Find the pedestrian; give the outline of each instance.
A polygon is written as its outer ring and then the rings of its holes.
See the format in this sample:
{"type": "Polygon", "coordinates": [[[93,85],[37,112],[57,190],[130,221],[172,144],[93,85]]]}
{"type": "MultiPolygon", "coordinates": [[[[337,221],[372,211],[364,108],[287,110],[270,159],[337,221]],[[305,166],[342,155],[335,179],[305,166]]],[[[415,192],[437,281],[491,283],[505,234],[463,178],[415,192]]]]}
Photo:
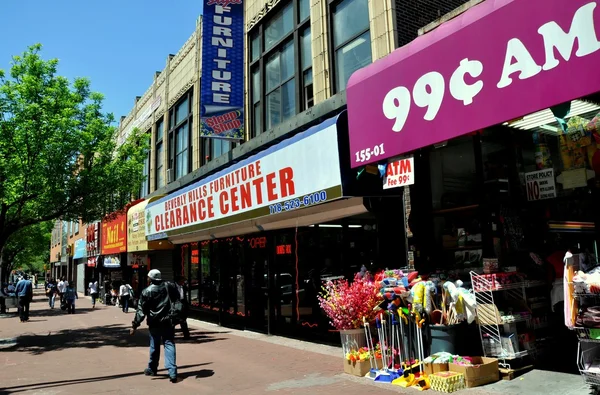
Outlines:
{"type": "Polygon", "coordinates": [[[92,302],[92,309],[96,308],[95,307],[96,301],[97,300],[99,295],[98,290],[98,286],[99,286],[98,282],[93,279],[89,283],[88,287],[92,302]]]}
{"type": "Polygon", "coordinates": [[[65,288],[64,298],[67,305],[67,310],[68,314],[74,314],[75,310],[75,300],[78,299],[78,296],[73,283],[72,281],[69,281],[66,290],[65,288]]]}
{"type": "Polygon", "coordinates": [[[21,280],[17,284],[15,291],[18,297],[19,309],[20,322],[25,322],[29,321],[29,309],[33,294],[32,284],[27,275],[25,274],[21,280]]]}
{"type": "Polygon", "coordinates": [[[136,314],[132,322],[132,328],[129,332],[132,336],[146,317],[149,329],[150,341],[150,356],[148,366],[144,371],[145,376],[156,376],[160,357],[160,346],[162,341],[164,346],[165,358],[164,364],[169,374],[170,382],[177,383],[176,347],[174,340],[174,327],[171,320],[171,305],[177,305],[173,302],[179,301],[179,294],[174,286],[162,281],[160,270],[153,269],[148,272],[148,277],[151,283],[148,287],[143,290],[140,296],[136,314]]]}
{"type": "Polygon", "coordinates": [[[119,293],[120,305],[124,313],[128,313],[129,302],[130,298],[130,286],[124,282],[123,283],[122,281],[119,289],[119,293]]]}
{"type": "Polygon", "coordinates": [[[48,298],[49,307],[54,310],[55,303],[55,299],[57,292],[57,288],[55,279],[51,279],[47,282],[45,290],[46,294],[48,298]]]}
{"type": "Polygon", "coordinates": [[[61,306],[64,301],[64,294],[66,290],[68,284],[65,280],[65,279],[64,275],[60,280],[57,286],[58,294],[60,298],[60,300],[61,306]]]}
{"type": "Polygon", "coordinates": [[[180,299],[182,303],[183,309],[183,314],[181,322],[180,320],[180,325],[185,339],[190,339],[190,333],[189,328],[186,321],[189,311],[189,305],[187,296],[188,294],[188,290],[186,282],[184,276],[178,277],[176,285],[179,292],[180,299]]]}
{"type": "Polygon", "coordinates": [[[35,288],[36,289],[37,289],[38,283],[38,278],[37,274],[34,274],[33,279],[33,284],[35,288]]]}

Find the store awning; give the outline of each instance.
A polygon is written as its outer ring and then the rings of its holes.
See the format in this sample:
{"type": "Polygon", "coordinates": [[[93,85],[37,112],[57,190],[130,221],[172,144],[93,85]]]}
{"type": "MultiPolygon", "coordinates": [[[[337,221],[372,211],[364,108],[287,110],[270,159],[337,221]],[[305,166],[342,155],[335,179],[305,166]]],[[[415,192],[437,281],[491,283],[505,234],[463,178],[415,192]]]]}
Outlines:
{"type": "Polygon", "coordinates": [[[351,167],[380,161],[485,128],[600,91],[600,52],[597,39],[600,34],[600,12],[597,1],[583,0],[487,0],[383,58],[352,74],[347,87],[351,167]]]}
{"type": "Polygon", "coordinates": [[[329,222],[348,217],[365,213],[368,211],[363,203],[363,198],[352,198],[348,199],[343,199],[323,205],[315,206],[298,211],[288,212],[275,216],[263,217],[259,219],[246,221],[235,224],[197,232],[170,237],[169,240],[175,244],[180,244],[197,241],[209,240],[209,239],[244,235],[264,231],[300,227],[329,222]]]}
{"type": "Polygon", "coordinates": [[[156,240],[191,234],[195,238],[200,234],[218,235],[252,233],[276,221],[304,216],[310,210],[324,211],[329,209],[319,207],[323,204],[340,199],[343,195],[338,143],[337,122],[339,115],[296,135],[174,193],[148,204],[145,211],[147,240],[156,240]]]}
{"type": "Polygon", "coordinates": [[[86,244],[86,240],[82,238],[75,241],[74,246],[73,260],[74,259],[80,259],[85,258],[87,257],[86,244]]]}

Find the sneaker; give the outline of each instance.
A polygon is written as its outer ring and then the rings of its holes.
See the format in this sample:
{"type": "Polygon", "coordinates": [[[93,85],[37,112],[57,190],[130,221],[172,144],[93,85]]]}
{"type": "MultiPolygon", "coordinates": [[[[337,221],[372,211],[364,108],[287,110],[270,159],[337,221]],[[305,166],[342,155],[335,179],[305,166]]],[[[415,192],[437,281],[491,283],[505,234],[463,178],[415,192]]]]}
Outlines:
{"type": "Polygon", "coordinates": [[[155,376],[157,373],[149,368],[146,368],[144,371],[144,375],[147,376],[155,376]]]}
{"type": "Polygon", "coordinates": [[[169,379],[171,383],[177,383],[177,378],[176,376],[174,377],[170,377],[169,379]]]}

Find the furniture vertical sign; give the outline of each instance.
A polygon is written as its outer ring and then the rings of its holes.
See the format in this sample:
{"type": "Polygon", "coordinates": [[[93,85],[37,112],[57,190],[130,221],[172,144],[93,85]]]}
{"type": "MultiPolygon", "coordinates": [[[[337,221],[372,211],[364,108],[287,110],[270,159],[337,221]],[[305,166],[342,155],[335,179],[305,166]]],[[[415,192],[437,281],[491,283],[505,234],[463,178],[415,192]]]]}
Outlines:
{"type": "Polygon", "coordinates": [[[235,140],[242,140],[244,136],[244,37],[243,0],[204,0],[203,16],[202,21],[202,51],[201,102],[201,137],[235,140]]]}

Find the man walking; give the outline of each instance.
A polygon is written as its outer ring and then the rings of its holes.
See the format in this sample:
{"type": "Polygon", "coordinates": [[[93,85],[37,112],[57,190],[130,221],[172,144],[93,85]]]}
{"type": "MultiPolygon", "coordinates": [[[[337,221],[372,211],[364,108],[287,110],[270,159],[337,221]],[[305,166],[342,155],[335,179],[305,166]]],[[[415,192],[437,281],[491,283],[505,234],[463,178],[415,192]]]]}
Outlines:
{"type": "Polygon", "coordinates": [[[97,300],[99,295],[98,290],[99,285],[98,282],[93,279],[89,283],[88,287],[92,302],[92,309],[96,308],[95,307],[96,301],[97,300]]]}
{"type": "Polygon", "coordinates": [[[119,291],[120,304],[124,313],[128,313],[129,302],[130,298],[130,290],[127,284],[123,281],[120,286],[119,291]]]}
{"type": "Polygon", "coordinates": [[[182,275],[177,279],[176,286],[182,303],[183,309],[183,314],[182,319],[179,324],[180,324],[183,334],[184,339],[190,339],[190,333],[188,325],[186,320],[189,313],[188,295],[188,291],[185,279],[182,275]]]}
{"type": "Polygon", "coordinates": [[[17,284],[15,291],[18,297],[19,311],[20,322],[25,322],[29,321],[29,309],[33,294],[32,288],[32,284],[27,275],[25,274],[21,280],[17,284]]]}
{"type": "Polygon", "coordinates": [[[60,281],[57,286],[58,292],[60,298],[60,302],[62,306],[62,304],[64,300],[64,295],[68,284],[65,280],[65,276],[61,277],[60,281]]]}
{"type": "Polygon", "coordinates": [[[176,349],[174,339],[174,327],[171,321],[170,312],[172,302],[179,301],[179,294],[175,286],[162,281],[160,270],[152,269],[148,274],[151,284],[146,288],[142,292],[139,299],[137,311],[132,324],[132,328],[129,332],[132,336],[147,316],[150,338],[150,355],[148,367],[144,371],[145,376],[156,376],[160,357],[160,350],[161,340],[164,345],[165,357],[165,368],[169,371],[170,382],[177,383],[176,349]]]}

